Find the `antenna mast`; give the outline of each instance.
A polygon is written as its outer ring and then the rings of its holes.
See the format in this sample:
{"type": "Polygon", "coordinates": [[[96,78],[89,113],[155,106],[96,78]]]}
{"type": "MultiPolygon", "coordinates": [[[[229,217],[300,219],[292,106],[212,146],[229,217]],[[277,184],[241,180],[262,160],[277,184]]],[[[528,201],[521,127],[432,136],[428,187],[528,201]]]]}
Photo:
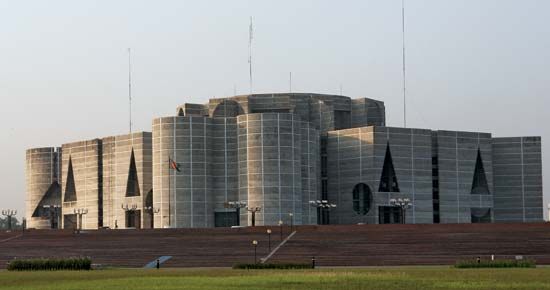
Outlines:
{"type": "Polygon", "coordinates": [[[292,92],[292,72],[290,72],[289,75],[289,92],[292,92]]]}
{"type": "Polygon", "coordinates": [[[402,43],[403,47],[402,54],[402,58],[403,80],[403,103],[404,107],[403,108],[403,120],[405,129],[407,127],[406,110],[406,69],[405,48],[405,0],[402,0],[402,43]]]}
{"type": "Polygon", "coordinates": [[[249,32],[249,60],[248,58],[249,66],[249,72],[250,90],[250,94],[252,94],[253,88],[252,69],[252,50],[253,30],[253,20],[251,15],[250,19],[249,32]]]}
{"type": "Polygon", "coordinates": [[[131,74],[131,50],[132,49],[128,48],[128,90],[129,110],[129,129],[130,135],[132,132],[132,100],[131,74]]]}

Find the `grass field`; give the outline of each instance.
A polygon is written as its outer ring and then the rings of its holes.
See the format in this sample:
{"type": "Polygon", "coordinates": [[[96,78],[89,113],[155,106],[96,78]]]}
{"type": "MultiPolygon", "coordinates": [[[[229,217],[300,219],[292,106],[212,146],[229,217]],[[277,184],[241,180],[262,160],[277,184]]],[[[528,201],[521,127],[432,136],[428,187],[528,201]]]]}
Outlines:
{"type": "Polygon", "coordinates": [[[14,272],[0,271],[0,289],[92,289],[106,290],[111,289],[202,289],[237,289],[242,290],[251,289],[306,289],[310,290],[323,289],[516,289],[550,289],[550,268],[522,269],[456,269],[449,267],[397,267],[391,268],[344,269],[289,270],[242,270],[220,269],[180,269],[142,270],[126,269],[102,270],[83,272],[14,272]]]}

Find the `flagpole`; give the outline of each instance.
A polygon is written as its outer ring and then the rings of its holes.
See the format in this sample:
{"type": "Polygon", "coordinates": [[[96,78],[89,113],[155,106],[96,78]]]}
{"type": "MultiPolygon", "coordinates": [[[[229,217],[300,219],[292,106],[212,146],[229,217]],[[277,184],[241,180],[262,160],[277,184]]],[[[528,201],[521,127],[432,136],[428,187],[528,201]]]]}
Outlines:
{"type": "Polygon", "coordinates": [[[248,58],[249,66],[249,71],[250,93],[251,95],[253,91],[253,87],[252,68],[252,50],[253,30],[253,20],[251,15],[250,19],[249,34],[249,60],[248,58]]]}
{"type": "Polygon", "coordinates": [[[169,157],[169,163],[168,161],[169,169],[168,167],[169,179],[169,191],[168,207],[169,220],[168,218],[169,223],[169,227],[171,227],[172,223],[171,204],[171,200],[172,196],[171,191],[171,157],[169,157]]]}

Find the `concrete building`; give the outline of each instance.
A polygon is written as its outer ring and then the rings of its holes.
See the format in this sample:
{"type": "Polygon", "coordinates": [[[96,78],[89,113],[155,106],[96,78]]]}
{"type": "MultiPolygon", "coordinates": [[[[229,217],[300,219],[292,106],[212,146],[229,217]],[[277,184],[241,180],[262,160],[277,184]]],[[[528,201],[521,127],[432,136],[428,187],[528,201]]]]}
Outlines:
{"type": "MultiPolygon", "coordinates": [[[[29,153],[40,149],[30,149],[27,153],[27,215],[45,194],[46,183],[60,180],[64,227],[76,226],[75,209],[87,209],[81,224],[83,228],[211,227],[239,225],[275,225],[279,223],[309,224],[394,223],[405,221],[411,223],[527,222],[542,221],[542,200],[541,139],[536,137],[494,138],[490,133],[474,132],[438,131],[426,129],[386,127],[384,102],[366,98],[352,99],[344,96],[290,93],[286,94],[258,94],[212,99],[206,104],[187,104],[177,107],[175,115],[153,119],[152,133],[138,133],[66,144],[56,154],[62,154],[62,173],[39,185],[28,177],[52,172],[45,163],[42,167],[29,165],[29,153]],[[389,201],[393,198],[409,198],[412,206],[403,213],[389,201]],[[310,201],[325,200],[337,206],[328,211],[312,207],[310,201]]],[[[34,227],[46,227],[35,222],[34,227]]]]}

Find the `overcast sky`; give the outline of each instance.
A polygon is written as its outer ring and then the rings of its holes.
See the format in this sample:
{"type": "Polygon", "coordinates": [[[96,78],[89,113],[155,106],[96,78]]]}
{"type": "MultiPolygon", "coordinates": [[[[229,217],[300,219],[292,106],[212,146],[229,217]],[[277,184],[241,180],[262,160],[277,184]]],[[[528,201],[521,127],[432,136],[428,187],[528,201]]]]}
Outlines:
{"type": "MultiPolygon", "coordinates": [[[[345,1],[0,1],[0,153],[1,167],[0,208],[14,208],[23,213],[25,196],[25,149],[32,147],[58,146],[65,142],[128,133],[127,78],[127,48],[132,47],[134,112],[135,129],[150,131],[152,118],[174,114],[177,105],[187,102],[205,103],[210,98],[232,95],[235,87],[238,93],[248,93],[248,28],[250,15],[254,17],[254,92],[288,92],[289,71],[293,76],[292,87],[295,92],[338,93],[342,85],[344,96],[377,98],[385,103],[388,126],[402,126],[401,0],[345,1]]],[[[406,24],[408,111],[408,127],[490,132],[495,136],[522,136],[537,135],[543,137],[543,171],[550,171],[547,156],[550,152],[550,71],[550,1],[540,0],[406,0],[406,24]]],[[[550,185],[550,178],[545,176],[544,182],[550,185]]],[[[546,186],[545,197],[550,195],[546,186]]]]}

